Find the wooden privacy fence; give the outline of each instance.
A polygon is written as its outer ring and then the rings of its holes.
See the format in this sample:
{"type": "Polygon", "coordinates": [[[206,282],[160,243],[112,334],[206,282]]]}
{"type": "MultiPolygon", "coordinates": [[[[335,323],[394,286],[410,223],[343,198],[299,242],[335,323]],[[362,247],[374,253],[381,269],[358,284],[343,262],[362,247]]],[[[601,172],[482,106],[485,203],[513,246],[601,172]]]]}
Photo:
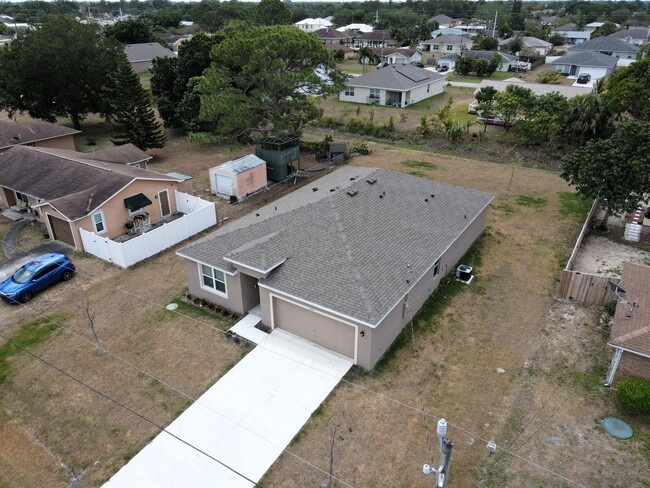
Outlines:
{"type": "Polygon", "coordinates": [[[565,268],[562,272],[558,293],[558,297],[572,300],[590,305],[600,304],[604,304],[612,300],[611,290],[609,284],[610,280],[615,283],[619,283],[620,279],[611,278],[604,276],[567,270],[565,268]]]}
{"type": "Polygon", "coordinates": [[[563,299],[568,299],[591,305],[608,303],[612,298],[611,291],[609,287],[609,281],[619,283],[621,279],[615,279],[600,275],[579,272],[571,270],[583,240],[588,230],[591,221],[598,207],[595,199],[582,227],[581,231],[565,268],[562,272],[557,297],[563,299]]]}

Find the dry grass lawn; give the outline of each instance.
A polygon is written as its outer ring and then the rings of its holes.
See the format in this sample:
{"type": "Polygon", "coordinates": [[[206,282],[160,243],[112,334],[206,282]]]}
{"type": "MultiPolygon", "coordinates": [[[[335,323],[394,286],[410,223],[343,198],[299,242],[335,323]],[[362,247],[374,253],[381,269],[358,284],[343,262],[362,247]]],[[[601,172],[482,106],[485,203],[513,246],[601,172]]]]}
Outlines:
{"type": "MultiPolygon", "coordinates": [[[[600,387],[610,352],[605,347],[606,335],[596,327],[596,311],[553,300],[561,260],[568,254],[581,223],[573,216],[564,214],[559,194],[568,188],[555,173],[517,167],[508,191],[514,167],[370,143],[373,154],[353,159],[352,164],[384,167],[493,193],[497,197],[491,206],[475,283],[450,299],[440,314],[416,325],[415,355],[409,346],[402,349],[376,374],[351,373],[317,412],[288,450],[324,470],[329,461],[325,444],[333,418],[338,418],[334,465],[335,475],[355,487],[425,487],[434,482],[420,473],[422,464],[431,461],[430,441],[435,438],[435,417],[444,416],[450,423],[449,435],[456,444],[450,486],[467,487],[489,470],[479,486],[569,486],[564,480],[513,456],[489,456],[484,443],[491,438],[523,457],[586,486],[640,486],[650,480],[648,419],[631,419],[638,436],[626,443],[608,438],[596,424],[603,415],[618,414],[611,391],[600,387]],[[414,410],[421,407],[432,416],[427,418],[414,410]]],[[[74,279],[37,296],[28,306],[0,306],[0,334],[16,335],[26,323],[48,316],[58,323],[47,338],[32,348],[45,359],[162,425],[168,425],[192,400],[209,388],[246,350],[225,339],[222,332],[233,322],[183,305],[177,315],[162,308],[185,292],[185,275],[181,261],[171,249],[125,271],[80,252],[72,256],[79,271],[74,279]],[[98,354],[84,304],[88,304],[101,343],[116,356],[98,354]]],[[[76,486],[98,486],[157,434],[154,427],[26,355],[17,353],[0,364],[10,375],[0,387],[0,487],[70,486],[76,476],[76,486]]],[[[179,138],[171,138],[166,149],[152,152],[151,169],[195,175],[195,192],[206,196],[208,167],[251,151],[252,147],[196,147],[179,138]]],[[[266,487],[320,486],[325,475],[293,456],[283,455],[261,483],[266,487]]],[[[233,219],[290,188],[280,185],[239,206],[218,201],[219,219],[233,219]]],[[[7,229],[0,218],[0,232],[7,229]]],[[[88,129],[101,133],[98,125],[88,129]]]]}

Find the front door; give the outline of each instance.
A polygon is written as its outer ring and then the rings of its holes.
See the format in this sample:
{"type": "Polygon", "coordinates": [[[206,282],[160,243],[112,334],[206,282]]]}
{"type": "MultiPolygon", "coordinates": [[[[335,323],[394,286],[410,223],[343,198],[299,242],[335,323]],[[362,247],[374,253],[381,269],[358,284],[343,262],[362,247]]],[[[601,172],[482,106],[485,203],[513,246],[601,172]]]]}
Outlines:
{"type": "Polygon", "coordinates": [[[169,199],[167,190],[164,190],[160,192],[159,191],[158,196],[161,213],[161,217],[166,217],[164,216],[171,214],[169,199]]]}

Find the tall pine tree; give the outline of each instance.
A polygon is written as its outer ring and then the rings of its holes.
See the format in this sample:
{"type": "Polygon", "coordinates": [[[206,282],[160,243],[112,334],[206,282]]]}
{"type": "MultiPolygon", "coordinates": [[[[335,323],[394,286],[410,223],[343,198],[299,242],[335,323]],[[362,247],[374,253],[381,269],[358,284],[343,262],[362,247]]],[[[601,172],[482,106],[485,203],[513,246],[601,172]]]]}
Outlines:
{"type": "Polygon", "coordinates": [[[155,116],[150,97],[141,85],[138,76],[132,69],[126,57],[122,55],[116,74],[116,88],[114,104],[114,132],[112,142],[116,145],[131,143],[143,150],[151,148],[162,148],[166,141],[166,136],[155,116]]]}

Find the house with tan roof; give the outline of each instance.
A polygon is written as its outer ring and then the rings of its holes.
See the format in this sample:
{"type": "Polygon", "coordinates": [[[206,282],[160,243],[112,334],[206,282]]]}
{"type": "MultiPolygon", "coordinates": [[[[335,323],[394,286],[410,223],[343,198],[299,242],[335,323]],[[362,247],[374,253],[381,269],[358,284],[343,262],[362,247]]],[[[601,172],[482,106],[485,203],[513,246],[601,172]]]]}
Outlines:
{"type": "Polygon", "coordinates": [[[0,120],[0,152],[14,146],[19,145],[75,150],[76,149],[73,136],[80,133],[81,131],[56,124],[42,121],[31,121],[27,123],[20,123],[8,120],[0,120]]]}
{"type": "MultiPolygon", "coordinates": [[[[196,198],[184,192],[191,188],[191,183],[179,176],[170,176],[112,161],[115,157],[109,151],[104,153],[107,157],[96,154],[89,155],[75,151],[21,146],[15,146],[0,154],[0,207],[29,210],[35,218],[44,224],[50,237],[82,250],[93,253],[92,247],[101,240],[102,244],[115,240],[125,241],[163,224],[176,220],[187,214],[181,201],[196,198]]],[[[151,255],[144,251],[144,257],[151,255]]]]}
{"type": "Polygon", "coordinates": [[[621,379],[630,376],[635,376],[650,380],[650,267],[645,265],[633,263],[625,263],[622,275],[623,280],[617,291],[618,298],[608,345],[614,348],[615,353],[610,365],[607,377],[606,384],[615,386],[621,379]]]}
{"type": "Polygon", "coordinates": [[[482,192],[382,169],[359,167],[343,167],[177,251],[184,260],[189,290],[192,295],[239,313],[255,309],[265,327],[283,329],[350,358],[362,368],[372,369],[401,331],[435,290],[443,277],[455,271],[455,266],[483,231],[488,206],[494,196],[482,192]]]}

